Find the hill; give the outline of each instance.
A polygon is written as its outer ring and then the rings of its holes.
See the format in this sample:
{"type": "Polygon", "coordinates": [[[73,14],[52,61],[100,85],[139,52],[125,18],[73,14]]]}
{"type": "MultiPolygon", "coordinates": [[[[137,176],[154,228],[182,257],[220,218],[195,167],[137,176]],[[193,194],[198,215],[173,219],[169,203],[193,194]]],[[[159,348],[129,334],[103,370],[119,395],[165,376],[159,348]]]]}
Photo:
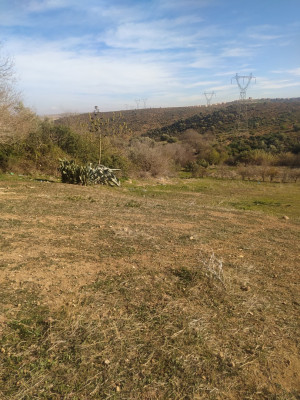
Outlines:
{"type": "Polygon", "coordinates": [[[147,136],[159,139],[161,134],[170,134],[174,136],[178,136],[186,130],[191,129],[203,134],[209,131],[217,135],[223,135],[227,133],[238,133],[246,128],[249,134],[257,133],[264,134],[276,131],[294,131],[294,125],[300,123],[300,98],[299,99],[268,101],[248,101],[241,105],[239,102],[229,103],[224,105],[207,108],[205,112],[200,112],[184,119],[182,118],[175,122],[169,125],[167,124],[163,127],[147,131],[147,136]]]}
{"type": "MultiPolygon", "coordinates": [[[[100,115],[105,119],[109,119],[116,115],[122,115],[122,120],[127,123],[134,136],[142,135],[151,129],[160,128],[173,123],[180,119],[186,119],[200,112],[205,113],[209,111],[205,106],[194,106],[192,107],[181,107],[159,108],[138,109],[132,110],[126,110],[106,112],[101,112],[100,115]]],[[[76,114],[60,117],[62,118],[55,118],[55,123],[61,125],[66,125],[71,127],[76,130],[81,125],[88,125],[89,121],[89,113],[82,114],[76,114]]]]}
{"type": "MultiPolygon", "coordinates": [[[[118,113],[111,112],[99,113],[103,119],[112,119],[115,114],[119,114],[121,120],[127,124],[132,136],[136,137],[140,136],[149,137],[157,141],[172,142],[183,139],[183,134],[187,132],[204,136],[208,134],[210,138],[214,138],[219,145],[224,146],[231,152],[235,153],[255,149],[265,150],[277,153],[282,152],[289,152],[298,153],[300,149],[300,97],[295,99],[257,100],[249,100],[243,106],[238,102],[234,102],[211,106],[163,108],[155,109],[129,110],[118,113]]],[[[83,114],[65,117],[57,120],[57,124],[66,125],[76,130],[83,126],[85,130],[88,129],[89,119],[89,114],[83,114]]]]}
{"type": "MultiPolygon", "coordinates": [[[[243,116],[245,113],[240,114],[240,102],[231,102],[217,105],[213,105],[209,107],[203,106],[177,107],[141,109],[99,113],[104,118],[112,118],[114,114],[121,114],[123,121],[127,123],[134,136],[142,135],[159,139],[161,134],[169,134],[178,136],[187,129],[194,129],[199,133],[204,133],[208,131],[212,131],[217,134],[222,134],[226,132],[237,132],[237,125],[239,121],[243,122],[243,116]]],[[[293,124],[300,124],[300,98],[293,99],[277,99],[247,100],[247,111],[248,127],[250,132],[268,133],[275,130],[293,130],[293,124]]],[[[75,128],[82,124],[89,124],[89,113],[85,114],[76,114],[56,119],[56,123],[62,125],[68,125],[75,128]]]]}
{"type": "Polygon", "coordinates": [[[289,152],[297,154],[300,152],[300,99],[292,99],[290,100],[262,101],[249,101],[242,105],[239,103],[233,103],[220,107],[215,107],[208,110],[204,113],[201,112],[185,119],[181,119],[169,125],[163,127],[150,130],[143,135],[159,141],[172,141],[184,138],[184,133],[193,131],[195,139],[195,133],[203,136],[208,134],[215,139],[216,143],[232,155],[236,155],[253,150],[261,150],[276,154],[284,152],[289,152]]]}

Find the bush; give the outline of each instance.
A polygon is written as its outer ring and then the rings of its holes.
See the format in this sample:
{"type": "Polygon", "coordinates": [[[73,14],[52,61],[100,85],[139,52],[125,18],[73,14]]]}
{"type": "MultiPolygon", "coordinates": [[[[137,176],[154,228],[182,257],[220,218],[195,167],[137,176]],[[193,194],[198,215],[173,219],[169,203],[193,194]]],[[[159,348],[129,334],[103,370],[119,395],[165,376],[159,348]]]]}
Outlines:
{"type": "Polygon", "coordinates": [[[278,165],[290,167],[294,168],[296,167],[300,167],[300,152],[299,154],[295,154],[291,153],[287,152],[289,153],[282,153],[277,156],[276,165],[278,165]]]}
{"type": "Polygon", "coordinates": [[[222,179],[230,179],[232,180],[237,178],[237,174],[235,170],[233,170],[226,166],[222,165],[218,167],[217,168],[215,172],[215,176],[222,179]]]}
{"type": "Polygon", "coordinates": [[[192,177],[197,178],[203,178],[208,175],[208,169],[198,164],[197,163],[194,169],[193,167],[192,173],[192,177]]]}
{"type": "Polygon", "coordinates": [[[292,180],[296,183],[300,178],[300,169],[295,169],[290,171],[290,176],[292,180]]]}
{"type": "Polygon", "coordinates": [[[84,165],[84,166],[76,164],[74,160],[69,161],[67,160],[60,160],[60,165],[59,169],[61,173],[62,183],[77,184],[83,185],[94,184],[106,184],[111,186],[115,185],[118,186],[121,184],[115,176],[112,170],[102,165],[97,165],[93,167],[92,165],[84,165]]]}
{"type": "Polygon", "coordinates": [[[252,176],[253,178],[253,174],[250,168],[246,167],[239,167],[238,169],[238,173],[242,178],[242,180],[245,180],[247,178],[249,181],[252,176]]]}
{"type": "Polygon", "coordinates": [[[164,141],[170,143],[176,143],[178,141],[177,137],[171,136],[167,134],[162,134],[160,138],[161,141],[164,141]]]}
{"type": "Polygon", "coordinates": [[[273,167],[268,169],[267,169],[266,174],[269,178],[271,183],[274,179],[279,176],[279,170],[273,167]]]}
{"type": "Polygon", "coordinates": [[[171,143],[164,145],[161,149],[161,156],[166,158],[167,159],[175,165],[177,169],[185,168],[188,163],[195,158],[193,149],[187,144],[177,143],[171,143]]]}
{"type": "Polygon", "coordinates": [[[266,150],[257,149],[248,153],[248,157],[247,162],[248,164],[257,165],[269,165],[274,163],[275,159],[274,155],[265,151],[266,150]]]}
{"type": "Polygon", "coordinates": [[[300,124],[298,123],[297,123],[293,125],[293,129],[295,132],[299,132],[300,130],[300,124]]]}
{"type": "Polygon", "coordinates": [[[131,146],[129,150],[129,158],[133,164],[134,169],[133,173],[136,173],[140,176],[160,176],[169,175],[174,172],[174,163],[170,156],[166,156],[166,152],[164,149],[165,146],[155,144],[151,140],[145,141],[135,141],[131,146]]]}
{"type": "Polygon", "coordinates": [[[6,172],[9,164],[9,159],[11,155],[11,151],[10,146],[6,145],[7,146],[2,145],[4,146],[0,147],[0,170],[4,172],[6,172]]]}
{"type": "Polygon", "coordinates": [[[260,177],[263,182],[265,182],[266,176],[267,178],[267,173],[268,167],[263,165],[258,167],[256,168],[258,169],[256,169],[258,177],[260,177]]]}

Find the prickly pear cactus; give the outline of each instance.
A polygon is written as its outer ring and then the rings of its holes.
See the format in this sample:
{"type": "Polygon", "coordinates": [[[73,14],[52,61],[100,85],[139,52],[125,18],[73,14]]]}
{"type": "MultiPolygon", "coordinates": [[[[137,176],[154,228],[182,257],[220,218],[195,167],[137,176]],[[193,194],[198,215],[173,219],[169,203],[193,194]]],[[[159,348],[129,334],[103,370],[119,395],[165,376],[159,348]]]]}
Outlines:
{"type": "Polygon", "coordinates": [[[83,185],[94,184],[100,184],[112,186],[120,186],[120,182],[113,172],[117,169],[111,169],[102,165],[97,165],[93,167],[92,164],[81,166],[77,164],[72,159],[71,161],[65,160],[60,160],[60,165],[59,170],[61,173],[61,178],[63,183],[79,184],[83,185]]]}

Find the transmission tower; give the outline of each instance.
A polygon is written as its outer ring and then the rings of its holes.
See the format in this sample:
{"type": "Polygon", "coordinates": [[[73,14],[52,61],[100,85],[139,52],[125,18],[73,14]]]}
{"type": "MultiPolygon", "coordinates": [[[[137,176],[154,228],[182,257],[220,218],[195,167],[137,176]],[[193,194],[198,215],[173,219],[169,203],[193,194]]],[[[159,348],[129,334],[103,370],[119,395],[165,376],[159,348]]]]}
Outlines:
{"type": "Polygon", "coordinates": [[[93,111],[95,117],[96,116],[100,113],[99,107],[98,106],[94,106],[94,113],[93,111]]]}
{"type": "Polygon", "coordinates": [[[238,75],[238,73],[236,73],[236,74],[232,79],[232,80],[235,79],[238,86],[240,90],[240,100],[246,100],[246,93],[247,89],[249,86],[252,79],[257,79],[251,74],[247,76],[243,75],[238,75]]]}
{"type": "Polygon", "coordinates": [[[212,97],[216,95],[217,94],[213,91],[211,92],[204,92],[205,98],[206,96],[207,106],[208,106],[212,105],[211,104],[212,97]]]}
{"type": "Polygon", "coordinates": [[[135,101],[137,105],[137,109],[139,109],[141,99],[135,99],[135,101]]]}
{"type": "Polygon", "coordinates": [[[142,98],[144,99],[140,99],[142,100],[144,105],[144,109],[146,109],[147,98],[142,98]]]}
{"type": "Polygon", "coordinates": [[[236,74],[231,80],[231,84],[233,80],[235,80],[237,84],[240,91],[240,99],[238,109],[238,130],[241,131],[248,131],[248,120],[247,109],[246,92],[249,86],[252,79],[256,79],[252,74],[248,75],[239,75],[237,72],[236,74]]]}

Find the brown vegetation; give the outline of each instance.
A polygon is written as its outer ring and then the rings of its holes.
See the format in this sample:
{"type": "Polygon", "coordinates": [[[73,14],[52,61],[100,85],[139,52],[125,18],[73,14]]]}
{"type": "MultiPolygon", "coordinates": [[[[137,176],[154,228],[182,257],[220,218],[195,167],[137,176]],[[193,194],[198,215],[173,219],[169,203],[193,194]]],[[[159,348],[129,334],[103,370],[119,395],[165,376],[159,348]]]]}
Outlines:
{"type": "Polygon", "coordinates": [[[0,375],[0,398],[13,400],[42,398],[49,399],[167,399],[251,399],[255,400],[284,399],[295,400],[299,398],[298,313],[297,235],[299,230],[299,185],[216,180],[156,181],[125,185],[121,188],[85,187],[13,178],[1,183],[0,194],[2,203],[1,224],[2,229],[0,277],[1,300],[0,375]]]}

